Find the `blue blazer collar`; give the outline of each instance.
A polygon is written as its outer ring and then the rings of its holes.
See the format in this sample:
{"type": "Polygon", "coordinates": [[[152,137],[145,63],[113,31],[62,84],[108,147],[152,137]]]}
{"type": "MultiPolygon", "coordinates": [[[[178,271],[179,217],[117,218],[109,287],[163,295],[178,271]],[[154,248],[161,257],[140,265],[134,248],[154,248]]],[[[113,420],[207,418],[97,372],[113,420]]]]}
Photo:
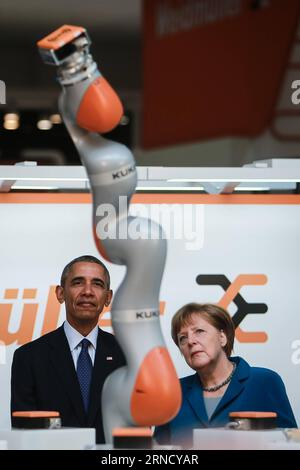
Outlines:
{"type": "MultiPolygon", "coordinates": [[[[233,357],[229,359],[237,364],[236,370],[226,391],[210,419],[210,421],[225,407],[243,391],[245,381],[249,377],[250,371],[250,366],[246,361],[239,357],[233,357]]],[[[207,415],[203,397],[201,382],[197,373],[190,377],[186,385],[187,388],[186,397],[190,405],[199,419],[203,424],[204,428],[209,426],[209,420],[207,415]]]]}
{"type": "Polygon", "coordinates": [[[198,374],[197,373],[190,377],[190,380],[187,388],[187,392],[186,397],[189,403],[197,417],[202,422],[204,427],[208,427],[209,422],[204,402],[201,384],[198,374]]]}
{"type": "Polygon", "coordinates": [[[248,378],[250,373],[250,366],[246,361],[239,357],[233,357],[229,359],[237,365],[235,372],[225,393],[222,398],[211,417],[211,420],[224,408],[232,401],[237,398],[238,395],[243,391],[245,386],[245,382],[248,378]]]}

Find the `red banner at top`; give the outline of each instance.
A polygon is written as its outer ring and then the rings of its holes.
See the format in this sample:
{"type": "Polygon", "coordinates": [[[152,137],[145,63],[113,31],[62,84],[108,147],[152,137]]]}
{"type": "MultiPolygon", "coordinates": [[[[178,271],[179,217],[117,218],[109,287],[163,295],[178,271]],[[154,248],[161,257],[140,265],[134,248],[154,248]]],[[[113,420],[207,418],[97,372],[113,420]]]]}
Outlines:
{"type": "Polygon", "coordinates": [[[295,36],[299,13],[299,0],[221,0],[144,0],[144,104],[142,145],[146,148],[151,148],[182,143],[229,136],[254,136],[262,132],[270,122],[280,86],[295,36]]]}

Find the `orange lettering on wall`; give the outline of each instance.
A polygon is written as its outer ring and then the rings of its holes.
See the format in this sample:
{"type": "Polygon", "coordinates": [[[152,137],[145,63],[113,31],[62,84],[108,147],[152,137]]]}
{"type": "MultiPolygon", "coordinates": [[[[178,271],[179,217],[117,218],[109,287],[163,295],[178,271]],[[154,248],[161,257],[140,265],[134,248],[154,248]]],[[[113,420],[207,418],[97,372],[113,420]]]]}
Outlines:
{"type": "MultiPolygon", "coordinates": [[[[232,300],[233,300],[240,291],[243,286],[252,285],[262,285],[266,284],[267,280],[267,276],[262,274],[242,274],[237,276],[225,292],[218,305],[226,309],[227,309],[232,300]]],[[[244,331],[241,327],[237,327],[235,331],[237,340],[242,343],[263,343],[268,340],[268,336],[264,331],[248,332],[244,331]]]]}
{"type": "Polygon", "coordinates": [[[235,334],[238,341],[244,343],[263,343],[268,341],[268,335],[264,332],[263,331],[259,332],[248,332],[244,331],[241,327],[237,327],[235,331],[235,334]]]}
{"type": "Polygon", "coordinates": [[[35,323],[37,314],[38,304],[33,303],[31,304],[25,304],[23,308],[19,329],[14,333],[9,333],[9,325],[13,304],[0,304],[0,340],[4,342],[7,346],[15,342],[20,345],[24,344],[32,340],[35,323]]]}
{"type": "Polygon", "coordinates": [[[55,286],[50,286],[47,302],[45,312],[43,324],[41,332],[41,336],[56,329],[58,325],[58,322],[60,314],[61,304],[57,300],[55,292],[55,286]]]}

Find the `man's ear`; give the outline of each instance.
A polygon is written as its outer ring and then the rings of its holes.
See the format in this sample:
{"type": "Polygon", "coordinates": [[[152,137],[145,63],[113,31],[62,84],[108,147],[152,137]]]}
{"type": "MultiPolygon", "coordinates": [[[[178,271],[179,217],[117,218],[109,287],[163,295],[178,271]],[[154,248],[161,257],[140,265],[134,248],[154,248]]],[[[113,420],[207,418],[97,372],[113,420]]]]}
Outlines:
{"type": "Polygon", "coordinates": [[[55,291],[57,299],[60,304],[64,303],[65,299],[64,294],[64,290],[62,286],[58,285],[57,284],[55,291]]]}
{"type": "Polygon", "coordinates": [[[105,305],[107,308],[110,304],[112,299],[113,293],[113,292],[114,291],[110,290],[108,292],[107,290],[106,302],[105,300],[105,305]]]}

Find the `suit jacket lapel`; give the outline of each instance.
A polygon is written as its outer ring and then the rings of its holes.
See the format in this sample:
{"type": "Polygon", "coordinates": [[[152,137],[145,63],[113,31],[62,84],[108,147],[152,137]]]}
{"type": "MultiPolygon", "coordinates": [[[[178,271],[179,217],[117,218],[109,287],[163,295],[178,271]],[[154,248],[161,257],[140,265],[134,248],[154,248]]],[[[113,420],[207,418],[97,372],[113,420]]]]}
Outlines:
{"type": "Polygon", "coordinates": [[[95,421],[95,417],[101,405],[101,394],[103,385],[108,375],[114,371],[116,367],[115,366],[113,352],[107,343],[105,335],[100,328],[99,328],[95,358],[92,377],[90,393],[90,397],[88,415],[88,426],[93,426],[95,421]]]}
{"type": "Polygon", "coordinates": [[[50,345],[51,347],[51,360],[55,370],[59,376],[64,390],[69,397],[72,403],[80,424],[82,426],[86,426],[86,418],[79,385],[75,368],[69,345],[62,326],[57,331],[56,336],[52,336],[50,345]]]}

